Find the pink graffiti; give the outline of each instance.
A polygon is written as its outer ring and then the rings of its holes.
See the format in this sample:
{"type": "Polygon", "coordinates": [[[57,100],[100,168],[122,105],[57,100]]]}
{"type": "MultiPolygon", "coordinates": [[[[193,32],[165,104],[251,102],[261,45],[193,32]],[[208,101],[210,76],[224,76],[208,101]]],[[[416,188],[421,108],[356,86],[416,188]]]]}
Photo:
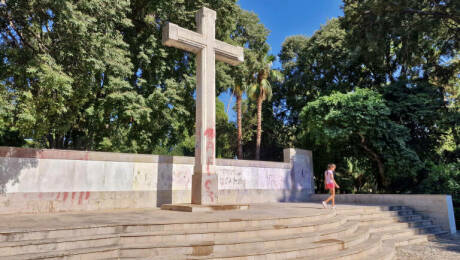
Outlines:
{"type": "Polygon", "coordinates": [[[67,193],[69,192],[64,192],[63,199],[64,203],[67,199],[69,194],[67,193]]]}
{"type": "Polygon", "coordinates": [[[207,154],[206,163],[207,170],[208,176],[210,173],[210,165],[213,164],[214,164],[214,148],[215,150],[214,144],[215,132],[213,128],[208,128],[204,133],[204,134],[207,138],[206,147],[206,156],[207,154]]]}
{"type": "Polygon", "coordinates": [[[209,185],[211,184],[211,180],[207,179],[209,180],[206,180],[205,185],[206,190],[211,201],[212,202],[214,202],[214,194],[210,189],[209,185]]]}
{"type": "Polygon", "coordinates": [[[83,192],[80,192],[79,199],[78,200],[78,204],[81,205],[83,197],[83,192]]]}
{"type": "Polygon", "coordinates": [[[204,133],[205,136],[209,138],[214,138],[215,136],[214,129],[210,128],[208,128],[204,133]]]}

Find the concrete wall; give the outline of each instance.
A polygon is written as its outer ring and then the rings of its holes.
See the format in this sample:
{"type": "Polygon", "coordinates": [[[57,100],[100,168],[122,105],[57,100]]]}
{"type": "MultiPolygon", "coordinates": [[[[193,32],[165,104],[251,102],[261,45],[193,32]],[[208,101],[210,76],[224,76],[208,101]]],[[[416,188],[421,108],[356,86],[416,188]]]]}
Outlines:
{"type": "MultiPolygon", "coordinates": [[[[423,214],[430,217],[435,223],[443,227],[443,229],[449,231],[454,235],[456,232],[456,226],[453,207],[452,198],[450,195],[441,195],[421,194],[417,195],[401,194],[336,194],[336,203],[355,204],[391,205],[406,206],[410,207],[423,214]]],[[[321,201],[326,199],[329,195],[327,194],[315,194],[310,197],[312,201],[321,201]]]]}
{"type": "MultiPolygon", "coordinates": [[[[0,213],[58,212],[123,208],[146,208],[157,207],[167,203],[191,203],[191,182],[194,161],[194,157],[185,157],[78,151],[58,150],[44,150],[4,147],[0,147],[0,213]]],[[[219,203],[252,203],[286,201],[305,201],[313,191],[313,172],[311,152],[297,149],[285,149],[285,162],[271,162],[217,159],[217,166],[219,194],[218,199],[219,203]]]]}

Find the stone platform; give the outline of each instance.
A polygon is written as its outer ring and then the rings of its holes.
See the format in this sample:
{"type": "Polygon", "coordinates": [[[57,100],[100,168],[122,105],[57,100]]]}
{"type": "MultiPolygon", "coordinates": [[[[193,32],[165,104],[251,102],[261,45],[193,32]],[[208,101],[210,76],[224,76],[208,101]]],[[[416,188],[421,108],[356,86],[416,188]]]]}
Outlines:
{"type": "Polygon", "coordinates": [[[323,209],[319,203],[274,203],[272,204],[251,204],[249,209],[242,211],[238,210],[203,212],[180,212],[155,209],[148,209],[68,213],[16,215],[0,215],[0,259],[182,259],[313,259],[394,259],[397,246],[426,242],[432,236],[447,233],[429,219],[404,206],[382,206],[338,205],[337,210],[323,209]]]}
{"type": "Polygon", "coordinates": [[[179,211],[190,212],[201,212],[218,211],[239,210],[246,210],[250,207],[249,206],[248,204],[224,204],[208,205],[186,204],[165,204],[161,206],[162,211],[163,210],[179,211]]]}

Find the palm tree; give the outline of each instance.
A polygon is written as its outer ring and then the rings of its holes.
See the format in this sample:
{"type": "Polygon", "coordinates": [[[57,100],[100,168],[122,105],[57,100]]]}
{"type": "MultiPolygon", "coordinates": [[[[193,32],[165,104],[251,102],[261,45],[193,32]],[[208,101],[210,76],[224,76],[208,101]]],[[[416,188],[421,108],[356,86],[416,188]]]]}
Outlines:
{"type": "Polygon", "coordinates": [[[272,69],[272,64],[276,57],[272,55],[265,55],[261,64],[261,68],[259,70],[255,75],[255,83],[251,84],[247,92],[249,97],[253,100],[257,100],[257,129],[256,152],[256,160],[260,160],[260,150],[262,130],[262,105],[263,101],[271,99],[272,93],[272,88],[269,80],[273,81],[282,82],[283,78],[282,73],[278,70],[272,69]]]}
{"type": "Polygon", "coordinates": [[[243,158],[242,133],[242,96],[245,90],[246,90],[245,85],[240,82],[239,84],[237,80],[235,80],[235,86],[230,89],[232,93],[231,94],[228,102],[227,109],[227,115],[230,105],[233,96],[236,96],[237,118],[237,156],[238,160],[243,158]]]}
{"type": "Polygon", "coordinates": [[[245,90],[242,84],[236,84],[233,90],[236,97],[237,115],[237,140],[238,148],[237,155],[238,159],[243,159],[242,138],[242,97],[243,93],[245,90]]]}

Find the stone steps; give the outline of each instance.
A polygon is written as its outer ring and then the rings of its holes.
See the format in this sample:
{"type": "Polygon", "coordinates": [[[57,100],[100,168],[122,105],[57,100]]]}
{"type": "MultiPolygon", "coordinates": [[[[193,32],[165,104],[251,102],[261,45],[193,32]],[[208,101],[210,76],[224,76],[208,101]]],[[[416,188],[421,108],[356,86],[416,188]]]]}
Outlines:
{"type": "Polygon", "coordinates": [[[120,236],[117,234],[109,234],[107,235],[101,235],[83,236],[63,238],[56,238],[32,240],[6,242],[0,243],[0,257],[16,255],[21,254],[25,252],[42,253],[53,251],[75,250],[88,247],[89,244],[92,247],[96,247],[115,246],[119,244],[120,236]]]}
{"type": "Polygon", "coordinates": [[[284,218],[270,218],[248,219],[232,219],[220,221],[206,222],[199,221],[191,222],[156,224],[158,223],[145,223],[135,224],[129,223],[121,225],[95,225],[80,227],[79,226],[66,228],[36,230],[30,229],[22,231],[12,231],[0,233],[0,243],[5,242],[32,240],[38,240],[52,238],[59,238],[85,236],[111,234],[145,232],[173,232],[182,233],[186,230],[208,230],[231,229],[243,229],[261,226],[282,226],[320,221],[337,216],[334,211],[330,211],[325,213],[311,216],[304,216],[284,218]]]}
{"type": "MultiPolygon", "coordinates": [[[[206,251],[216,253],[224,253],[230,251],[235,251],[239,252],[256,250],[258,248],[265,248],[288,247],[291,245],[303,245],[320,241],[333,241],[337,237],[347,237],[352,244],[353,240],[365,239],[367,232],[354,232],[358,229],[358,223],[354,221],[346,223],[341,228],[333,228],[320,232],[310,232],[303,234],[299,233],[286,235],[251,237],[235,237],[232,239],[203,241],[194,243],[179,241],[175,243],[154,243],[132,244],[131,246],[121,247],[120,256],[125,257],[149,257],[163,255],[171,255],[179,252],[183,255],[196,255],[198,250],[206,251]]],[[[337,245],[342,248],[344,243],[342,242],[337,245]]],[[[322,244],[317,242],[317,248],[322,244]]]]}
{"type": "Polygon", "coordinates": [[[1,259],[4,260],[26,260],[45,259],[52,260],[62,259],[71,260],[92,259],[96,260],[103,259],[114,259],[118,258],[119,254],[119,248],[118,244],[113,246],[95,247],[89,247],[77,249],[56,251],[52,251],[44,253],[31,253],[21,254],[10,256],[2,256],[1,259]]]}
{"type": "Polygon", "coordinates": [[[395,247],[415,243],[424,243],[433,236],[445,233],[429,219],[406,207],[357,206],[340,208],[336,210],[320,210],[318,214],[278,218],[267,216],[248,218],[188,221],[156,223],[142,222],[135,224],[130,223],[115,225],[98,225],[59,229],[49,229],[26,231],[15,231],[0,233],[0,259],[176,259],[312,259],[356,259],[389,260],[394,258],[395,247]]]}
{"type": "Polygon", "coordinates": [[[216,241],[230,239],[234,238],[267,237],[278,235],[292,235],[337,228],[347,222],[347,219],[337,216],[316,221],[286,225],[267,225],[251,227],[246,228],[243,230],[230,227],[223,227],[219,229],[208,229],[180,231],[147,232],[127,233],[122,235],[121,238],[123,244],[145,243],[165,243],[179,241],[183,242],[190,241],[216,241]]]}

